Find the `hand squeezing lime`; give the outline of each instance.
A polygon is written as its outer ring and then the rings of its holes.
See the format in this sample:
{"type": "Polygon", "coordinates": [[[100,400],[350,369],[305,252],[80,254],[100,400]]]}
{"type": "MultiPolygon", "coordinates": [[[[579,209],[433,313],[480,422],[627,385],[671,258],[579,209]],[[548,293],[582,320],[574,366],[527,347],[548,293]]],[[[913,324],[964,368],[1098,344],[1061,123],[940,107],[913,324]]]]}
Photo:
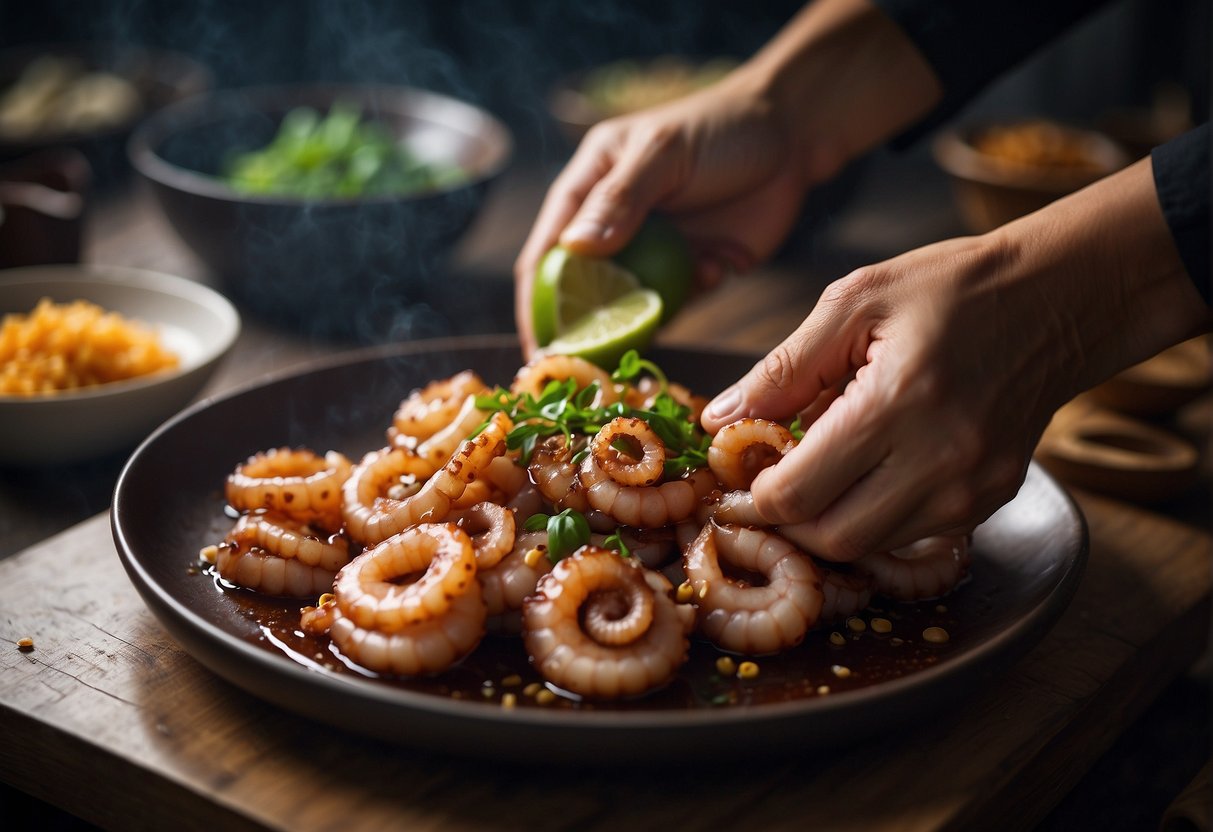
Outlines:
{"type": "Polygon", "coordinates": [[[613,259],[595,258],[577,254],[561,246],[554,247],[542,259],[537,270],[532,293],[532,320],[536,339],[545,352],[575,355],[612,368],[628,349],[645,350],[660,324],[668,320],[683,304],[691,287],[693,268],[689,250],[680,233],[667,221],[651,217],[629,245],[613,259]]]}

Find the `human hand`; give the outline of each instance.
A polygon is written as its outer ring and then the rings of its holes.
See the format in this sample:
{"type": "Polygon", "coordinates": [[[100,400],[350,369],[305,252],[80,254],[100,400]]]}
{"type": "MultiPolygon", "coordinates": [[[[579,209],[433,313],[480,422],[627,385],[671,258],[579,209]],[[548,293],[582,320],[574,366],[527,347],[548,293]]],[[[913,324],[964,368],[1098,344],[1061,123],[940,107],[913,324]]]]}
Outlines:
{"type": "Polygon", "coordinates": [[[773,252],[796,219],[805,191],[804,177],[799,174],[784,127],[745,77],[725,79],[709,89],[660,108],[603,122],[591,129],[566,167],[554,182],[515,265],[516,318],[524,349],[528,354],[536,348],[531,322],[531,290],[536,264],[558,241],[580,254],[609,257],[623,247],[653,209],[667,214],[687,237],[696,266],[697,285],[713,286],[725,272],[744,272],[773,252]]]}
{"type": "Polygon", "coordinates": [[[731,389],[715,399],[702,419],[709,432],[743,415],[785,419],[804,411],[805,438],[779,464],[761,472],[751,487],[757,511],[773,523],[809,522],[804,534],[815,541],[814,550],[840,560],[852,560],[868,552],[889,550],[936,533],[967,533],[1017,492],[1034,448],[1053,411],[1071,395],[1063,325],[1055,316],[1023,329],[1021,322],[1041,318],[1030,293],[1000,291],[1000,255],[979,237],[941,242],[857,271],[830,286],[805,322],[731,389]]]}
{"type": "Polygon", "coordinates": [[[1183,269],[1155,197],[1148,158],[1114,176],[987,235],[935,243],[854,273],[830,286],[803,324],[735,385],[711,402],[701,419],[709,433],[745,415],[784,420],[800,412],[806,431],[801,442],[775,465],[759,473],[751,487],[756,511],[772,524],[798,523],[798,540],[811,542],[810,549],[838,560],[852,560],[869,552],[890,550],[936,534],[969,532],[1017,493],[1040,437],[1056,409],[1082,390],[1210,326],[1210,312],[1183,269]]]}

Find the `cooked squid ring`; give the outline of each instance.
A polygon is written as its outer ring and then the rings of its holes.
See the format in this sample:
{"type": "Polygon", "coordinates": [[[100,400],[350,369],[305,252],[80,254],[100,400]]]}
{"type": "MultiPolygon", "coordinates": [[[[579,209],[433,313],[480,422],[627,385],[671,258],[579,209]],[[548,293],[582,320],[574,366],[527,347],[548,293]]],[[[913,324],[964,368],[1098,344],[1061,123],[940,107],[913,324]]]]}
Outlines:
{"type": "Polygon", "coordinates": [[[414,452],[428,462],[436,469],[442,466],[452,455],[459,446],[486,418],[487,413],[476,407],[476,396],[468,395],[458,410],[448,423],[416,445],[414,452]]]}
{"type": "Polygon", "coordinates": [[[556,354],[548,355],[541,354],[519,369],[510,386],[510,391],[515,394],[527,393],[538,399],[549,382],[562,382],[573,378],[579,391],[597,382],[599,390],[592,403],[595,407],[603,407],[619,401],[620,393],[607,372],[591,362],[574,356],[556,354]]]}
{"type": "Polygon", "coordinates": [[[348,546],[340,536],[323,540],[307,534],[297,522],[285,517],[259,513],[242,516],[217,549],[215,567],[220,576],[232,584],[268,595],[302,598],[312,597],[331,588],[336,572],[336,568],[326,568],[322,565],[349,562],[348,546]]]}
{"type": "Polygon", "coordinates": [[[822,577],[810,557],[797,550],[791,543],[768,531],[711,523],[705,526],[684,553],[683,567],[699,610],[701,633],[725,650],[752,655],[770,654],[799,644],[809,629],[818,621],[823,604],[822,577]],[[734,568],[758,575],[765,584],[756,585],[747,580],[727,575],[720,564],[721,557],[734,568]]]}
{"type": "Polygon", "coordinates": [[[789,430],[775,422],[763,419],[744,418],[723,426],[713,438],[708,453],[708,465],[724,489],[737,490],[748,489],[758,472],[776,462],[797,444],[795,439],[789,430]]]}
{"type": "Polygon", "coordinates": [[[650,376],[645,376],[634,385],[626,390],[624,399],[629,406],[643,410],[651,410],[655,404],[658,395],[665,391],[676,403],[689,408],[688,421],[698,425],[709,399],[703,396],[692,393],[689,389],[678,383],[668,382],[663,386],[658,380],[650,376]]]}
{"type": "Polygon", "coordinates": [[[494,413],[484,430],[472,439],[465,440],[448,462],[423,484],[417,492],[402,499],[368,503],[366,493],[359,487],[347,486],[344,510],[348,532],[354,539],[369,545],[373,545],[416,524],[440,522],[446,518],[469,484],[476,481],[492,460],[506,453],[506,436],[513,426],[505,413],[494,413]]]}
{"type": "Polygon", "coordinates": [[[387,433],[389,445],[407,447],[432,436],[450,423],[463,406],[468,398],[488,391],[487,385],[471,370],[465,370],[446,379],[434,381],[422,388],[415,390],[401,402],[393,417],[393,422],[387,433]]]}
{"type": "Polygon", "coordinates": [[[856,615],[868,607],[874,590],[874,583],[871,575],[861,570],[850,570],[845,566],[835,563],[814,559],[822,576],[822,587],[823,602],[818,623],[823,624],[856,615]]]}
{"type": "Polygon", "coordinates": [[[638,418],[620,417],[614,419],[595,434],[590,443],[590,449],[596,460],[600,469],[618,483],[627,486],[652,486],[663,477],[666,454],[664,443],[648,423],[638,418]],[[640,455],[632,454],[637,449],[640,455]]]}
{"type": "Polygon", "coordinates": [[[370,530],[385,516],[405,499],[418,493],[424,484],[434,474],[434,467],[420,457],[402,448],[386,447],[366,454],[353,469],[342,490],[342,512],[347,533],[356,541],[364,544],[378,542],[371,540],[370,530]]]}
{"type": "Polygon", "coordinates": [[[686,661],[694,614],[689,606],[676,604],[670,596],[672,585],[661,575],[609,551],[587,545],[563,560],[538,582],[535,594],[525,600],[523,612],[524,643],[534,665],[548,682],[586,698],[611,699],[639,695],[667,683],[686,661]]]}
{"type": "Polygon", "coordinates": [[[341,490],[352,469],[352,464],[344,455],[331,450],[322,457],[307,449],[292,449],[283,447],[257,453],[240,465],[228,476],[225,486],[225,498],[236,509],[242,511],[271,510],[305,523],[317,523],[330,531],[339,528],[341,520],[341,490]]]}
{"type": "Polygon", "coordinates": [[[499,562],[514,548],[516,532],[516,519],[513,511],[502,505],[486,501],[452,513],[448,519],[453,521],[470,536],[478,569],[489,569],[499,562]]]}
{"type": "MultiPolygon", "coordinates": [[[[592,452],[581,462],[578,477],[590,507],[608,515],[620,524],[643,528],[654,528],[678,523],[693,515],[703,500],[716,486],[715,478],[706,468],[697,469],[685,477],[649,485],[629,485],[618,482],[602,464],[601,454],[592,452]]],[[[632,421],[625,418],[618,418],[604,426],[599,433],[607,432],[608,436],[615,435],[620,423],[632,421]]],[[[664,465],[664,446],[660,454],[664,465]]],[[[654,437],[659,444],[661,439],[654,437]]]]}
{"type": "Polygon", "coordinates": [[[578,477],[578,464],[572,460],[577,451],[577,446],[566,443],[564,435],[556,435],[547,438],[537,444],[532,454],[528,470],[530,478],[543,498],[559,509],[569,508],[585,514],[590,508],[578,477]]]}
{"type": "Polygon", "coordinates": [[[472,581],[468,592],[455,598],[444,615],[390,633],[361,627],[343,615],[338,606],[332,610],[329,634],[333,642],[346,658],[362,667],[381,673],[403,676],[417,676],[439,673],[448,669],[475,649],[485,633],[485,609],[478,584],[472,581]]]}
{"type": "Polygon", "coordinates": [[[521,612],[525,599],[533,594],[540,578],[552,570],[553,565],[547,555],[547,532],[543,531],[521,532],[516,536],[513,548],[503,559],[493,566],[485,569],[478,569],[477,573],[488,614],[488,629],[501,633],[515,635],[522,631],[521,612]],[[528,563],[526,555],[537,548],[539,556],[528,563]]]}
{"type": "Polygon", "coordinates": [[[422,524],[392,536],[363,553],[338,573],[332,589],[340,612],[360,628],[391,633],[442,615],[449,609],[454,599],[466,593],[469,586],[476,583],[476,561],[471,538],[454,524],[422,524]],[[394,581],[422,572],[420,579],[410,583],[401,584],[394,581]]]}
{"type": "Polygon", "coordinates": [[[854,562],[855,567],[871,575],[875,592],[895,600],[911,602],[939,598],[953,590],[967,575],[970,562],[969,545],[971,540],[967,535],[931,536],[893,551],[872,553],[864,556],[854,562]]]}

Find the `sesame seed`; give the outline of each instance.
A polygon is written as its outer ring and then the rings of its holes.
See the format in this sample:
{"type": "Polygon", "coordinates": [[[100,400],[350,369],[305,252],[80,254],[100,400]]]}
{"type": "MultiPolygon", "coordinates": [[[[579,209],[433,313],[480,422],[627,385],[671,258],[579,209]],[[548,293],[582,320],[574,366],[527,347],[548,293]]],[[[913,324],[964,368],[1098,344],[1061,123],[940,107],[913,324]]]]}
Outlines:
{"type": "Polygon", "coordinates": [[[892,628],[892,623],[888,619],[882,618],[873,618],[870,624],[873,631],[882,634],[891,632],[892,628]]]}
{"type": "Polygon", "coordinates": [[[736,662],[729,656],[722,656],[716,660],[716,668],[718,673],[723,676],[732,676],[737,670],[736,662]]]}
{"type": "Polygon", "coordinates": [[[745,661],[740,664],[737,669],[737,677],[743,679],[752,679],[757,677],[760,671],[758,666],[755,662],[745,661]]]}
{"type": "Polygon", "coordinates": [[[19,650],[28,652],[32,650],[34,646],[34,640],[30,637],[22,637],[16,643],[19,650]]]}
{"type": "Polygon", "coordinates": [[[481,689],[481,694],[485,699],[492,698],[496,692],[494,687],[490,684],[485,684],[481,689]]]}
{"type": "Polygon", "coordinates": [[[218,553],[218,545],[209,545],[202,548],[199,553],[199,560],[208,564],[214,564],[216,561],[218,553]]]}
{"type": "Polygon", "coordinates": [[[904,640],[899,637],[894,637],[890,639],[890,643],[894,646],[900,646],[904,644],[904,640]]]}
{"type": "Polygon", "coordinates": [[[525,686],[523,690],[524,695],[529,696],[534,696],[542,689],[542,685],[536,681],[525,686]]]}
{"type": "Polygon", "coordinates": [[[536,568],[543,553],[537,548],[533,548],[528,551],[524,557],[524,563],[531,568],[536,568]]]}
{"type": "Polygon", "coordinates": [[[839,665],[832,665],[831,668],[832,673],[838,678],[843,679],[848,678],[852,675],[852,671],[848,667],[839,665]]]}
{"type": "Polygon", "coordinates": [[[691,601],[694,595],[694,590],[689,581],[685,581],[679,585],[676,591],[676,601],[680,603],[687,603],[691,601]]]}
{"type": "Polygon", "coordinates": [[[501,705],[504,708],[511,708],[515,707],[517,700],[516,694],[512,693],[507,693],[502,696],[501,705]]]}
{"type": "Polygon", "coordinates": [[[512,674],[505,677],[501,680],[501,685],[508,687],[514,687],[520,685],[522,681],[521,676],[517,674],[512,674]]]}
{"type": "Polygon", "coordinates": [[[844,646],[846,643],[846,638],[840,633],[836,631],[830,633],[829,638],[830,643],[836,646],[844,646]]]}
{"type": "Polygon", "coordinates": [[[847,627],[853,632],[860,633],[867,629],[867,624],[863,619],[856,617],[849,617],[846,622],[847,627]]]}
{"type": "Polygon", "coordinates": [[[816,693],[819,695],[825,695],[830,693],[830,689],[828,685],[821,685],[816,688],[816,693]]]}
{"type": "Polygon", "coordinates": [[[556,700],[556,695],[551,690],[544,688],[537,692],[535,696],[536,702],[541,705],[548,705],[552,703],[556,700]]]}
{"type": "Polygon", "coordinates": [[[950,637],[947,631],[940,627],[933,627],[925,628],[922,635],[924,639],[929,642],[939,644],[946,643],[950,637]]]}

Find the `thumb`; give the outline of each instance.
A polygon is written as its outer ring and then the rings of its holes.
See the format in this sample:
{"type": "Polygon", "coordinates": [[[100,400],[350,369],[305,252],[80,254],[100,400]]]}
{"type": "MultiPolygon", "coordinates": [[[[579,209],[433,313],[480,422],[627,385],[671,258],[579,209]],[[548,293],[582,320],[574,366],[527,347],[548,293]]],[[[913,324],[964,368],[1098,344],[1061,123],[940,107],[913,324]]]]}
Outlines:
{"type": "Polygon", "coordinates": [[[604,257],[617,253],[636,233],[658,200],[672,189],[669,171],[678,167],[665,163],[666,151],[658,150],[651,144],[639,145],[633,141],[624,151],[611,168],[589,191],[577,212],[560,235],[560,243],[579,254],[604,257]]]}
{"type": "Polygon", "coordinates": [[[782,421],[831,398],[836,385],[851,372],[845,350],[830,349],[837,346],[830,327],[829,333],[810,316],[800,327],[762,359],[739,381],[716,396],[704,410],[701,421],[705,430],[714,434],[725,425],[742,418],[764,418],[782,421]]]}

